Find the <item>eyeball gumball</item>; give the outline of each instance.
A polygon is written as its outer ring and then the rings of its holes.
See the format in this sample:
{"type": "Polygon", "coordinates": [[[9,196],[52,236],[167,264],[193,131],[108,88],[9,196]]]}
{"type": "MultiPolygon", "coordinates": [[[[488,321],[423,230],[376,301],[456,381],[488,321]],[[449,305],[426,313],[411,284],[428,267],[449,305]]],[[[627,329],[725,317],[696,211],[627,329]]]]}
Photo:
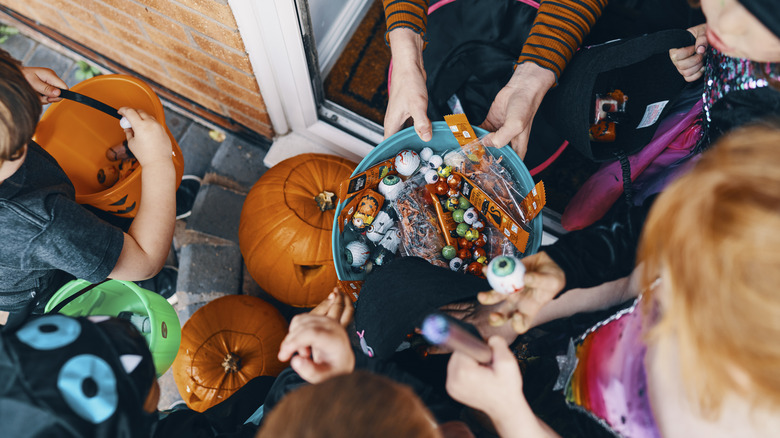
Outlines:
{"type": "Polygon", "coordinates": [[[457,252],[457,251],[454,246],[450,245],[447,245],[443,247],[441,252],[443,257],[447,260],[452,260],[456,258],[457,252]]]}
{"type": "Polygon", "coordinates": [[[469,208],[465,210],[463,217],[463,221],[468,224],[471,225],[478,221],[479,216],[475,208],[473,207],[469,207],[469,208]]]}
{"type": "Polygon", "coordinates": [[[427,169],[424,171],[424,175],[426,183],[427,184],[433,184],[440,180],[437,172],[433,169],[427,169]]]}
{"type": "Polygon", "coordinates": [[[345,247],[345,253],[348,264],[353,267],[358,267],[362,266],[367,262],[370,255],[370,249],[364,242],[357,240],[348,243],[345,247]]]}
{"type": "Polygon", "coordinates": [[[443,158],[439,155],[435,155],[434,153],[427,162],[428,163],[428,167],[433,169],[435,170],[439,168],[443,163],[443,158]]]}
{"type": "Polygon", "coordinates": [[[414,150],[404,149],[397,154],[394,161],[395,168],[401,176],[408,177],[412,175],[419,167],[421,162],[420,157],[414,150]]]}
{"type": "Polygon", "coordinates": [[[384,196],[386,201],[391,201],[395,200],[401,191],[404,186],[404,182],[396,175],[387,175],[382,179],[378,185],[378,191],[384,196]]]}
{"type": "Polygon", "coordinates": [[[424,147],[419,153],[420,158],[424,161],[429,162],[431,158],[434,154],[432,149],[429,147],[424,147]]]}
{"type": "Polygon", "coordinates": [[[449,266],[452,271],[459,271],[463,265],[463,261],[462,259],[458,257],[455,257],[449,261],[449,266]]]}
{"type": "Polygon", "coordinates": [[[488,265],[486,271],[487,280],[492,288],[499,293],[510,294],[522,290],[524,286],[524,281],[525,267],[520,260],[512,256],[504,256],[503,255],[494,258],[488,265]]]}

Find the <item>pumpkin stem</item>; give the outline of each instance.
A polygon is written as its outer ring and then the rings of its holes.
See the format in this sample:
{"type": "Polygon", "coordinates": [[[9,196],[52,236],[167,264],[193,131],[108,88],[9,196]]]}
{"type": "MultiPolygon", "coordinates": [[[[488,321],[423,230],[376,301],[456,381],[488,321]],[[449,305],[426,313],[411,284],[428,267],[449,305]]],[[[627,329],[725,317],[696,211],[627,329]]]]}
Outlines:
{"type": "Polygon", "coordinates": [[[316,202],[320,210],[324,212],[330,210],[335,209],[334,199],[335,197],[335,193],[323,190],[322,192],[317,195],[314,199],[316,202]]]}
{"type": "Polygon", "coordinates": [[[222,365],[226,374],[238,372],[241,368],[241,360],[240,356],[236,355],[233,353],[228,352],[224,358],[221,365],[222,365]]]}

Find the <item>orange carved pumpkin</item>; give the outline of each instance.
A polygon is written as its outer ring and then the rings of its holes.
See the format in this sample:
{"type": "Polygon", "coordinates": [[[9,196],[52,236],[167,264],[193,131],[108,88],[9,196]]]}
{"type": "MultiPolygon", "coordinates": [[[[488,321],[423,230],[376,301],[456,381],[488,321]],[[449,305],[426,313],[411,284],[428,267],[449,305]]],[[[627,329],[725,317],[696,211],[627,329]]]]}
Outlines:
{"type": "Polygon", "coordinates": [[[280,345],[287,332],[288,323],[275,307],[259,298],[245,295],[229,295],[216,299],[197,310],[182,328],[180,348],[172,367],[174,380],[184,401],[191,409],[202,412],[226,399],[251,379],[261,375],[276,376],[287,366],[276,359],[280,345]]]}
{"type": "Polygon", "coordinates": [[[280,301],[296,307],[313,307],[325,299],[337,282],[331,247],[331,235],[337,201],[334,196],[341,181],[349,178],[356,165],[349,161],[332,155],[316,154],[304,154],[287,159],[268,170],[253,187],[245,200],[240,220],[239,235],[239,245],[249,273],[261,288],[280,301]],[[333,198],[330,206],[325,205],[328,198],[333,198]]]}

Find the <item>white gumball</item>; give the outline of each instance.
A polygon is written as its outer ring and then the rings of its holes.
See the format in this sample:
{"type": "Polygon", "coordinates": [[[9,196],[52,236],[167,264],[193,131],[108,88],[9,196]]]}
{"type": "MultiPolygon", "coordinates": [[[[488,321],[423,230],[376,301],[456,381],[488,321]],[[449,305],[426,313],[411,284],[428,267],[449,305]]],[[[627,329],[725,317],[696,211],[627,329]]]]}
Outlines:
{"type": "Polygon", "coordinates": [[[426,147],[421,150],[419,154],[421,159],[426,162],[428,162],[433,154],[434,154],[433,151],[430,147],[426,147]]]}
{"type": "Polygon", "coordinates": [[[479,217],[477,212],[475,208],[474,207],[470,207],[465,211],[463,215],[463,219],[466,224],[471,225],[478,221],[479,217]]]}
{"type": "Polygon", "coordinates": [[[367,244],[358,240],[348,242],[345,248],[347,263],[354,267],[358,267],[363,266],[367,262],[370,255],[370,249],[367,244]]]}
{"type": "Polygon", "coordinates": [[[124,129],[131,129],[132,127],[130,122],[127,118],[123,116],[120,120],[119,123],[120,123],[120,127],[124,129]]]}
{"type": "Polygon", "coordinates": [[[434,169],[429,168],[425,170],[424,174],[426,182],[426,184],[432,184],[436,183],[439,179],[440,178],[436,170],[434,169]]]}
{"type": "Polygon", "coordinates": [[[421,161],[420,157],[414,150],[404,149],[397,154],[394,161],[395,168],[399,174],[406,177],[410,176],[419,168],[421,161]]]}
{"type": "Polygon", "coordinates": [[[500,293],[509,294],[517,292],[523,289],[524,285],[524,281],[525,267],[519,259],[511,256],[497,256],[488,265],[486,271],[486,277],[492,289],[500,293]]]}

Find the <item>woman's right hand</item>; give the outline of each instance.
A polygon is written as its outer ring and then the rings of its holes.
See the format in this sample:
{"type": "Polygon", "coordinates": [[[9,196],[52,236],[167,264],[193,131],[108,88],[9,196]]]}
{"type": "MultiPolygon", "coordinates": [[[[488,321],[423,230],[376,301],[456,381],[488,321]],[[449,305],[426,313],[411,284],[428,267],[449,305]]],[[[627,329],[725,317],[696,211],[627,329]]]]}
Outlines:
{"type": "Polygon", "coordinates": [[[704,55],[709,45],[706,36],[707,27],[705,23],[688,29],[696,39],[694,45],[686,47],[668,50],[671,59],[678,71],[684,78],[688,82],[692,82],[700,78],[704,71],[704,55]]]}

